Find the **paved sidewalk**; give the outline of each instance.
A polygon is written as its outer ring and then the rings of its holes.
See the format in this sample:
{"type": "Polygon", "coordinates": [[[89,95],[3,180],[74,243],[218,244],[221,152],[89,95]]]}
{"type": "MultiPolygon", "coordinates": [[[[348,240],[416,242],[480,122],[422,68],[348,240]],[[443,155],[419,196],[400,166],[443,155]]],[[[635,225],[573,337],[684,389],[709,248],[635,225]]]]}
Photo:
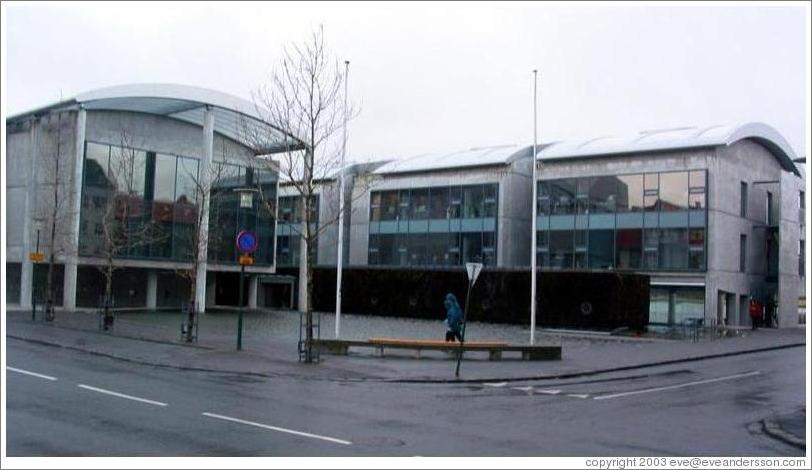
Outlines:
{"type": "MultiPolygon", "coordinates": [[[[31,341],[154,366],[260,375],[271,377],[285,376],[324,380],[453,381],[455,363],[446,352],[424,353],[417,360],[413,351],[400,351],[380,358],[370,349],[344,356],[322,355],[320,364],[299,364],[297,350],[299,316],[298,312],[252,312],[246,314],[243,341],[243,351],[236,351],[237,320],[234,312],[207,313],[200,318],[199,342],[191,345],[179,342],[180,318],[179,313],[140,313],[118,314],[113,333],[99,332],[96,314],[58,312],[54,323],[31,322],[30,312],[7,312],[6,335],[9,341],[31,341]]],[[[589,374],[744,353],[749,351],[805,345],[805,331],[801,329],[743,331],[740,336],[699,342],[626,338],[598,334],[537,330],[536,344],[561,344],[562,361],[512,361],[506,352],[504,361],[487,361],[487,353],[466,353],[461,369],[461,380],[484,381],[518,380],[589,374]]],[[[436,338],[444,332],[441,320],[435,321],[342,315],[342,339],[365,339],[372,336],[390,336],[420,338],[436,338]]],[[[493,339],[519,343],[528,342],[529,331],[519,326],[471,323],[467,326],[467,340],[493,339]]],[[[321,315],[321,337],[334,338],[332,315],[321,315]]]]}

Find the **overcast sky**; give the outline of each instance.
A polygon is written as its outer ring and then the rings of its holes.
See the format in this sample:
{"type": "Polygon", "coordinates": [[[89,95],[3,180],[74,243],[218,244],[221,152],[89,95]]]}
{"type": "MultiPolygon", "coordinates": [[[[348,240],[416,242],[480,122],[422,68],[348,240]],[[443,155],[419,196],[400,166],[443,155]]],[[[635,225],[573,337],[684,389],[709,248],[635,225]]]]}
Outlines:
{"type": "Polygon", "coordinates": [[[326,41],[340,59],[350,59],[350,99],[361,103],[362,112],[350,126],[349,153],[356,159],[403,157],[425,152],[456,150],[485,145],[532,143],[532,68],[540,70],[540,141],[550,141],[634,133],[638,130],[760,121],[775,127],[801,156],[805,154],[806,110],[807,37],[804,6],[632,6],[516,4],[315,4],[246,3],[242,4],[5,4],[3,9],[5,58],[3,107],[8,115],[98,87],[137,82],[181,83],[211,88],[246,98],[265,81],[285,42],[305,40],[312,28],[324,24],[326,41]]]}

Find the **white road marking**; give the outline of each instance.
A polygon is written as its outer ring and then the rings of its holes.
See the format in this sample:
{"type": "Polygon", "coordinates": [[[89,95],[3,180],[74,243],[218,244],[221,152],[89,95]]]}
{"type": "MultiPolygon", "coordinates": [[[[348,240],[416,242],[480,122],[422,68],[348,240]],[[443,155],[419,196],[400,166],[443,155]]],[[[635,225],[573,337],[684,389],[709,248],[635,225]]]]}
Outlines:
{"type": "Polygon", "coordinates": [[[600,396],[594,397],[595,400],[609,399],[633,395],[683,388],[698,385],[723,381],[759,375],[760,371],[752,371],[752,372],[698,381],[685,383],[669,386],[659,387],[632,391],[600,396]]]}
{"type": "Polygon", "coordinates": [[[80,388],[105,394],[131,400],[145,403],[160,406],[169,406],[165,403],[151,400],[137,397],[116,392],[99,388],[94,387],[82,384],[76,385],[80,388]]]}
{"type": "Polygon", "coordinates": [[[585,399],[589,397],[589,394],[567,394],[566,396],[568,397],[585,399]]]}
{"type": "Polygon", "coordinates": [[[335,438],[297,431],[289,429],[253,422],[216,414],[205,412],[202,415],[209,417],[243,424],[280,432],[327,441],[345,445],[352,445],[352,442],[335,438]]]}
{"type": "Polygon", "coordinates": [[[525,392],[529,392],[533,390],[533,387],[531,386],[526,386],[524,387],[511,387],[515,390],[523,391],[525,392]]]}
{"type": "Polygon", "coordinates": [[[556,395],[561,393],[561,391],[560,390],[556,390],[542,389],[543,390],[538,390],[535,392],[543,394],[556,395]]]}
{"type": "Polygon", "coordinates": [[[57,381],[57,378],[50,376],[20,369],[14,368],[15,367],[6,366],[7,370],[23,374],[40,378],[53,381],[57,381]]]}
{"type": "Polygon", "coordinates": [[[503,387],[507,385],[507,382],[500,382],[498,383],[483,383],[484,386],[495,387],[503,387]]]}

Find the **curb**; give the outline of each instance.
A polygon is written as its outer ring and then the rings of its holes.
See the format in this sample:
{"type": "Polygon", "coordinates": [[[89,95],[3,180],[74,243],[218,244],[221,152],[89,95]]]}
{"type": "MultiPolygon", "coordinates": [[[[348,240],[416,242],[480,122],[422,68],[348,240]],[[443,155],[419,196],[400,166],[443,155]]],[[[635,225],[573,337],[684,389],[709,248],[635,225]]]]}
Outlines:
{"type": "Polygon", "coordinates": [[[767,435],[799,449],[805,450],[805,440],[798,437],[786,431],[774,420],[765,419],[761,421],[763,431],[767,435]]]}
{"type": "MultiPolygon", "coordinates": [[[[806,343],[796,343],[746,350],[676,359],[604,369],[600,369],[549,375],[514,377],[465,379],[444,379],[422,378],[405,379],[328,377],[317,378],[292,374],[288,375],[263,373],[259,372],[214,369],[153,362],[69,345],[18,336],[7,333],[5,337],[23,341],[54,347],[58,347],[137,364],[157,367],[200,372],[236,374],[267,378],[294,377],[312,380],[323,380],[353,382],[416,383],[436,384],[453,383],[515,382],[577,378],[609,373],[706,360],[806,346],[806,343]]],[[[167,343],[183,347],[181,344],[167,343]]],[[[133,338],[126,339],[137,340],[133,338]]]]}
{"type": "Polygon", "coordinates": [[[17,340],[52,347],[61,348],[74,351],[82,352],[96,356],[104,357],[130,363],[155,367],[189,371],[213,373],[225,373],[255,376],[266,378],[270,378],[281,377],[281,375],[274,375],[262,373],[246,371],[237,371],[184,366],[154,362],[98,351],[91,349],[65,345],[59,343],[7,334],[6,337],[17,340]]]}
{"type": "Polygon", "coordinates": [[[384,382],[401,383],[472,383],[495,382],[512,382],[576,378],[601,374],[683,363],[700,361],[756,353],[806,346],[806,343],[791,343],[783,345],[746,350],[669,360],[604,369],[549,375],[476,379],[383,379],[384,382]]]}
{"type": "Polygon", "coordinates": [[[66,345],[59,343],[7,334],[6,338],[37,344],[49,347],[61,348],[73,351],[81,352],[92,355],[134,364],[152,367],[185,371],[249,376],[269,379],[278,378],[295,378],[314,381],[333,381],[356,382],[379,382],[385,380],[380,378],[323,377],[314,377],[305,375],[293,374],[280,374],[246,371],[238,371],[227,369],[218,369],[153,362],[146,360],[133,358],[76,346],[66,345]]]}
{"type": "MultiPolygon", "coordinates": [[[[109,337],[119,338],[162,344],[184,347],[194,348],[206,350],[214,350],[217,348],[177,341],[163,340],[132,335],[108,334],[98,331],[71,326],[55,324],[44,324],[43,326],[81,332],[109,337]]],[[[26,324],[26,321],[10,320],[11,321],[26,324]]],[[[15,339],[22,339],[18,337],[15,339]]]]}

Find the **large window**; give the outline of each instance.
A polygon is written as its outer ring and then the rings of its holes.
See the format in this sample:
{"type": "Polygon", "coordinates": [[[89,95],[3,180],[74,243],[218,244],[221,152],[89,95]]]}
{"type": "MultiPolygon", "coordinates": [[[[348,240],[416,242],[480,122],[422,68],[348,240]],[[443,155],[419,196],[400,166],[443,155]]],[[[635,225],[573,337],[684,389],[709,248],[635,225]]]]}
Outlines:
{"type": "Polygon", "coordinates": [[[688,176],[688,172],[670,172],[668,173],[660,173],[659,184],[660,211],[685,211],[688,207],[688,195],[689,191],[688,176]]]}
{"type": "Polygon", "coordinates": [[[496,225],[498,190],[498,184],[474,185],[389,190],[372,192],[370,196],[370,225],[368,262],[372,265],[434,265],[438,266],[457,265],[471,261],[492,265],[496,265],[496,225]]]}
{"type": "Polygon", "coordinates": [[[555,180],[550,182],[551,202],[552,214],[557,215],[564,215],[575,214],[576,208],[576,179],[573,178],[569,179],[555,180]]]}
{"type": "Polygon", "coordinates": [[[543,267],[566,269],[625,269],[671,271],[705,270],[706,185],[707,175],[705,170],[683,171],[585,177],[538,181],[537,213],[540,219],[537,230],[546,235],[539,239],[538,259],[543,267]]]}
{"type": "Polygon", "coordinates": [[[614,263],[614,230],[588,230],[588,262],[590,268],[605,269],[613,267],[614,263]]]}
{"type": "Polygon", "coordinates": [[[651,324],[672,325],[678,325],[683,324],[688,320],[700,319],[704,317],[705,299],[705,290],[701,288],[666,286],[652,286],[650,290],[650,316],[649,320],[651,324]]]}
{"type": "MultiPolygon", "coordinates": [[[[622,204],[625,211],[629,203],[629,183],[633,184],[633,182],[623,182],[620,178],[608,176],[590,177],[589,198],[590,213],[614,213],[616,209],[621,211],[621,206],[617,204],[622,204]]],[[[642,190],[638,187],[632,190],[632,195],[636,190],[641,196],[642,190]]],[[[640,198],[632,199],[636,202],[640,198]]]]}
{"type": "Polygon", "coordinates": [[[740,182],[740,217],[747,217],[748,195],[748,186],[746,182],[740,182]]]}
{"type": "Polygon", "coordinates": [[[615,248],[616,256],[616,261],[615,266],[619,269],[637,269],[641,268],[642,246],[642,229],[621,229],[616,231],[616,244],[615,248]]]}
{"type": "Polygon", "coordinates": [[[740,237],[740,241],[739,260],[740,258],[739,268],[740,272],[746,272],[747,258],[747,236],[741,233],[740,237]]]}
{"type": "MultiPolygon", "coordinates": [[[[93,142],[86,142],[80,221],[80,254],[87,256],[103,256],[107,250],[104,240],[105,226],[125,244],[114,251],[114,257],[189,261],[197,249],[196,228],[200,222],[199,205],[200,200],[199,161],[193,158],[93,142]]],[[[238,226],[257,231],[261,244],[255,255],[255,264],[262,265],[273,264],[274,215],[261,208],[259,201],[255,201],[253,210],[236,211],[237,201],[233,189],[239,185],[252,185],[262,188],[261,194],[275,200],[277,178],[275,173],[260,171],[255,174],[235,165],[215,164],[214,181],[210,196],[209,232],[206,236],[209,246],[209,258],[221,262],[236,262],[233,240],[238,226]]]]}

